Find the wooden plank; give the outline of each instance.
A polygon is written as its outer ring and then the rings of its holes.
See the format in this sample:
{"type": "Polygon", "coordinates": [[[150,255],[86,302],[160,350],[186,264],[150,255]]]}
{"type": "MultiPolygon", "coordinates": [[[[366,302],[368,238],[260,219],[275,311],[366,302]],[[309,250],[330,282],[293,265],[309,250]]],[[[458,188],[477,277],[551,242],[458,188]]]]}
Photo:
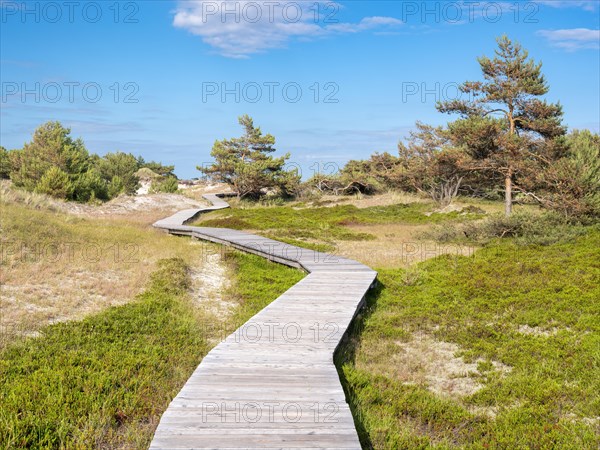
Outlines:
{"type": "Polygon", "coordinates": [[[186,226],[201,213],[229,207],[220,194],[208,194],[204,196],[214,206],[192,210],[183,210],[153,225],[172,234],[189,236],[230,246],[271,260],[307,271],[308,275],[222,341],[208,353],[162,416],[151,444],[151,449],[267,449],[284,448],[359,449],[360,445],[352,416],[333,362],[333,354],[378,274],[368,267],[350,259],[306,249],[238,230],[186,226]]]}

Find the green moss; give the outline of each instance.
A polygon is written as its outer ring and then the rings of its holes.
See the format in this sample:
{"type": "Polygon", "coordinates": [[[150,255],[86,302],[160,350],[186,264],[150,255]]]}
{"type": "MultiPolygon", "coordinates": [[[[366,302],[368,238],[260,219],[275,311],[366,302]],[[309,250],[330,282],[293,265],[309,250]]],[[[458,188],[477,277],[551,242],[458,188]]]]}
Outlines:
{"type": "Polygon", "coordinates": [[[271,262],[259,256],[235,251],[227,252],[227,259],[237,274],[238,280],[230,289],[228,296],[236,298],[240,306],[236,309],[234,321],[238,327],[257,313],[292,286],[302,279],[306,275],[302,271],[271,262]]]}

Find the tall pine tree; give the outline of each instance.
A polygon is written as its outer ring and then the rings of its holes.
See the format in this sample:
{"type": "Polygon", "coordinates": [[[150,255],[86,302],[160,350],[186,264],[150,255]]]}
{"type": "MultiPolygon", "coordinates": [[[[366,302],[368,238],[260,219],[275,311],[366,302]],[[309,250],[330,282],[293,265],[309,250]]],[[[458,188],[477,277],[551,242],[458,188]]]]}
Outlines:
{"type": "Polygon", "coordinates": [[[562,125],[562,107],[558,104],[552,104],[540,99],[549,89],[541,70],[542,65],[528,58],[528,53],[518,42],[513,43],[506,35],[497,40],[498,46],[493,59],[484,56],[478,59],[483,75],[484,81],[466,81],[459,90],[469,98],[438,102],[437,109],[444,113],[459,113],[462,118],[449,124],[449,130],[455,145],[464,149],[469,157],[471,169],[489,171],[502,176],[504,180],[505,202],[505,213],[510,216],[512,209],[512,197],[515,181],[534,171],[537,163],[547,160],[549,152],[556,151],[555,138],[564,135],[567,130],[562,125]]]}

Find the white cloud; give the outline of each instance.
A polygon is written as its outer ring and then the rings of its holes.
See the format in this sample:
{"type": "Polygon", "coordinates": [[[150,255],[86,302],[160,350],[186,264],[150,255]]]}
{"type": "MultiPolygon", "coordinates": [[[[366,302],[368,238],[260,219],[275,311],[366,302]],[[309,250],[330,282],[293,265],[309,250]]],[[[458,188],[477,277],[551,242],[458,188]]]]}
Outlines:
{"type": "Polygon", "coordinates": [[[581,8],[587,11],[595,11],[600,5],[600,0],[536,0],[536,3],[556,8],[575,7],[581,8]]]}
{"type": "Polygon", "coordinates": [[[343,23],[327,25],[325,28],[326,31],[332,31],[344,33],[354,33],[376,29],[400,26],[403,22],[397,19],[390,17],[374,16],[372,17],[364,17],[360,22],[355,24],[349,23],[343,23]]]}
{"type": "Polygon", "coordinates": [[[595,30],[584,28],[577,28],[573,29],[545,30],[539,30],[537,34],[547,39],[551,45],[560,48],[571,51],[582,49],[596,49],[600,48],[600,30],[595,30]]]}
{"type": "Polygon", "coordinates": [[[230,0],[222,1],[187,0],[179,2],[173,21],[175,27],[186,29],[193,34],[201,37],[204,42],[217,50],[223,56],[235,58],[246,58],[253,54],[284,46],[293,39],[307,39],[342,33],[355,33],[373,30],[383,30],[401,26],[402,22],[396,18],[376,16],[363,18],[359,23],[341,23],[335,18],[340,5],[330,2],[312,2],[234,1],[230,0]]]}

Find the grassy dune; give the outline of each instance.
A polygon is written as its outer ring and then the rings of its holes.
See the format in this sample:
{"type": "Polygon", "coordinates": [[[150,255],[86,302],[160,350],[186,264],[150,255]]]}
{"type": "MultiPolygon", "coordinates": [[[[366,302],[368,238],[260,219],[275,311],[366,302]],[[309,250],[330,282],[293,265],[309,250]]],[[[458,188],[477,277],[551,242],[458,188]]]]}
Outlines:
{"type": "Polygon", "coordinates": [[[219,297],[200,305],[193,296],[190,266],[199,269],[220,249],[216,246],[167,235],[142,225],[121,220],[95,220],[78,218],[41,207],[5,202],[2,206],[2,284],[0,368],[0,449],[27,448],[146,448],[162,412],[210,348],[304,276],[302,272],[269,262],[257,256],[232,251],[222,252],[222,259],[229,268],[230,285],[219,297]],[[234,304],[233,310],[227,315],[215,315],[210,301],[234,304]],[[100,253],[85,253],[91,249],[100,253]]]}
{"type": "MultiPolygon", "coordinates": [[[[241,207],[208,215],[199,224],[251,229],[278,239],[352,255],[380,270],[380,284],[369,296],[367,309],[360,315],[336,360],[365,448],[594,449],[600,445],[600,232],[599,227],[556,228],[548,242],[520,237],[486,241],[467,256],[428,250],[422,259],[396,258],[406,244],[431,246],[417,234],[437,228],[472,224],[482,215],[478,212],[427,215],[433,206],[423,201],[414,203],[322,206],[292,205],[241,207]]],[[[39,260],[10,256],[2,260],[4,276],[12,283],[53,279],[53,274],[97,267],[123,272],[145,290],[117,307],[99,301],[96,308],[79,310],[84,320],[32,327],[40,333],[36,338],[6,340],[0,355],[0,448],[142,448],[147,445],[162,411],[209,348],[304,276],[301,272],[232,250],[222,250],[222,257],[234,278],[221,299],[236,305],[229,316],[216,317],[209,308],[199,308],[190,295],[190,265],[200,265],[216,247],[167,236],[137,224],[106,220],[85,220],[15,204],[5,206],[12,215],[2,223],[3,240],[60,243],[89,239],[109,243],[136,243],[143,265],[109,257],[98,263],[39,260]]],[[[68,313],[74,304],[53,302],[68,313]]]]}
{"type": "Polygon", "coordinates": [[[361,421],[363,444],[377,448],[538,448],[598,448],[600,442],[600,231],[591,228],[588,234],[571,243],[560,243],[548,246],[517,246],[507,242],[479,250],[472,258],[443,256],[423,263],[409,270],[385,270],[380,273],[380,287],[369,297],[369,307],[355,328],[352,343],[340,356],[339,361],[356,416],[361,421]]]}

